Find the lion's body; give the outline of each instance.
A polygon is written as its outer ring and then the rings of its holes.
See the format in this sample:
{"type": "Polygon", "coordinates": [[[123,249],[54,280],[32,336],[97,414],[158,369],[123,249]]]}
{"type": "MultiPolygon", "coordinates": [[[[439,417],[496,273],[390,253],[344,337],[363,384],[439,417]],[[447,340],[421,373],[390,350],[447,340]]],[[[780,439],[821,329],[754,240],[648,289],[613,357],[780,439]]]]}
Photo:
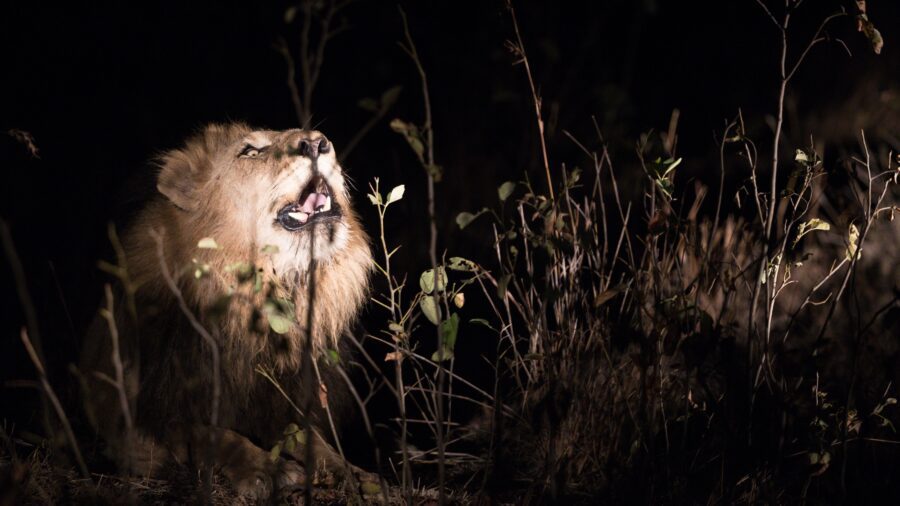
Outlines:
{"type": "MultiPolygon", "coordinates": [[[[99,420],[99,430],[119,459],[126,459],[135,472],[152,472],[166,461],[148,462],[147,448],[179,460],[188,456],[193,439],[204,438],[212,418],[215,367],[209,337],[216,341],[220,359],[216,430],[228,432],[220,440],[237,441],[243,452],[234,467],[266,468],[263,451],[248,442],[271,446],[289,423],[301,423],[296,407],[307,404],[303,394],[326,392],[318,385],[305,384],[301,369],[305,352],[311,354],[311,364],[327,350],[335,350],[365,300],[368,274],[372,263],[368,240],[353,212],[333,150],[317,131],[255,132],[242,125],[210,126],[181,149],[164,155],[158,188],[163,195],[149,204],[123,236],[128,276],[133,286],[137,320],[128,310],[131,301],[126,295],[117,299],[116,321],[124,370],[124,386],[134,421],[135,440],[127,441],[121,393],[106,381],[90,381],[89,393],[99,420]],[[294,314],[283,314],[292,324],[275,332],[265,305],[273,300],[289,301],[294,314]],[[335,211],[326,213],[322,204],[302,222],[286,216],[305,216],[301,201],[310,193],[335,211]],[[306,343],[310,291],[309,270],[315,267],[312,342],[306,343]],[[213,238],[216,248],[197,248],[205,238],[213,238]],[[195,327],[198,323],[209,335],[205,340],[195,327]],[[309,142],[318,153],[308,154],[309,142]],[[312,219],[321,210],[323,219],[312,219]]],[[[89,378],[97,378],[97,371],[115,380],[111,334],[106,321],[99,318],[86,340],[80,367],[89,378]]],[[[232,479],[239,484],[259,469],[231,469],[232,479]]],[[[328,406],[336,408],[339,388],[327,388],[328,406]]],[[[214,453],[215,465],[228,465],[235,455],[214,453]]],[[[315,366],[315,376],[328,386],[328,368],[315,366]]]]}

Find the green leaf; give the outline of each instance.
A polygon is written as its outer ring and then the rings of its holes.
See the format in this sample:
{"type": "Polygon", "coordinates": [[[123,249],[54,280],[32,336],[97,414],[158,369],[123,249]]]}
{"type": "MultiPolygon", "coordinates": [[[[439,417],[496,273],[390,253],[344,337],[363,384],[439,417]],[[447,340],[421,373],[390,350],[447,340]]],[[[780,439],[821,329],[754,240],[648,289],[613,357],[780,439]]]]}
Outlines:
{"type": "Polygon", "coordinates": [[[200,279],[208,275],[211,271],[211,266],[206,263],[201,263],[195,259],[193,260],[194,268],[194,276],[196,279],[200,279]]]}
{"type": "Polygon", "coordinates": [[[284,446],[285,450],[289,453],[291,453],[295,450],[297,441],[292,437],[288,437],[284,442],[284,446]]]}
{"type": "Polygon", "coordinates": [[[394,188],[389,192],[387,196],[387,200],[385,205],[387,205],[400,200],[403,196],[405,191],[405,185],[399,185],[394,188]]]}
{"type": "Polygon", "coordinates": [[[474,319],[469,320],[470,323],[481,325],[491,330],[496,332],[496,328],[495,330],[486,319],[476,318],[474,319]]]}
{"type": "Polygon", "coordinates": [[[369,193],[371,194],[367,194],[367,195],[369,199],[372,204],[377,206],[381,204],[382,203],[382,199],[380,194],[376,193],[375,194],[369,193]]]}
{"type": "Polygon", "coordinates": [[[289,25],[295,18],[298,10],[298,6],[290,6],[285,10],[284,17],[284,22],[289,25]]]}
{"type": "Polygon", "coordinates": [[[269,313],[267,316],[268,322],[270,326],[273,331],[279,334],[286,334],[290,329],[292,325],[292,321],[288,318],[281,314],[275,313],[269,313]]]}
{"type": "Polygon", "coordinates": [[[424,145],[421,140],[417,137],[407,136],[407,140],[410,146],[416,154],[421,160],[424,154],[424,145]]]}
{"type": "Polygon", "coordinates": [[[263,310],[267,318],[269,325],[273,331],[279,334],[285,334],[294,326],[294,308],[293,303],[285,299],[273,299],[267,300],[264,304],[263,310]]]}
{"type": "Polygon", "coordinates": [[[264,254],[268,255],[277,254],[279,251],[279,247],[276,245],[267,244],[261,249],[261,253],[264,254]]]}
{"type": "Polygon", "coordinates": [[[430,269],[423,272],[420,276],[420,286],[423,292],[427,294],[431,294],[434,288],[434,270],[430,269]]]}
{"type": "Polygon", "coordinates": [[[207,316],[214,320],[218,320],[226,314],[232,299],[232,295],[226,294],[218,297],[207,309],[207,316]]]}
{"type": "Polygon", "coordinates": [[[806,164],[809,162],[809,158],[807,154],[801,149],[796,149],[795,153],[795,157],[794,160],[802,164],[806,164]]]}
{"type": "Polygon", "coordinates": [[[436,164],[430,164],[425,167],[427,172],[436,182],[440,182],[442,178],[443,170],[443,166],[436,164]]]}
{"type": "Polygon", "coordinates": [[[386,109],[392,106],[397,100],[403,87],[399,85],[392,87],[388,89],[382,94],[381,98],[380,107],[386,109]]]}
{"type": "Polygon", "coordinates": [[[278,459],[280,455],[282,449],[282,445],[280,442],[275,445],[272,448],[269,453],[269,457],[272,462],[276,462],[278,459]]]}
{"type": "Polygon", "coordinates": [[[420,277],[420,286],[423,292],[430,294],[436,289],[439,293],[445,290],[447,283],[447,273],[443,266],[437,268],[437,277],[433,268],[423,272],[420,277]]]}
{"type": "Polygon", "coordinates": [[[332,349],[328,349],[326,352],[326,356],[327,360],[330,365],[336,365],[340,363],[340,358],[339,354],[336,350],[332,349]]]}
{"type": "Polygon", "coordinates": [[[389,124],[390,128],[395,132],[405,135],[407,135],[410,129],[414,127],[414,126],[398,118],[394,118],[389,124]]]}
{"type": "Polygon", "coordinates": [[[516,183],[511,181],[507,181],[502,184],[498,189],[498,194],[500,201],[504,201],[512,194],[516,187],[516,183]]]}
{"type": "Polygon", "coordinates": [[[419,129],[414,124],[406,122],[398,118],[396,118],[390,122],[390,128],[394,131],[403,135],[406,139],[410,146],[416,154],[420,161],[423,160],[424,146],[420,137],[419,129]]]}
{"type": "Polygon", "coordinates": [[[448,268],[455,271],[472,272],[477,271],[477,264],[470,260],[466,259],[462,257],[451,257],[448,264],[448,268]]]}
{"type": "Polygon", "coordinates": [[[460,229],[463,229],[471,223],[477,216],[471,213],[467,212],[462,212],[457,215],[456,222],[460,229]]]}
{"type": "Polygon", "coordinates": [[[667,178],[663,177],[655,180],[656,183],[660,189],[667,197],[671,198],[674,187],[673,183],[667,178]]]}
{"type": "Polygon", "coordinates": [[[197,247],[201,249],[219,249],[219,245],[216,242],[213,237],[205,237],[198,242],[197,247]]]}
{"type": "Polygon", "coordinates": [[[444,347],[452,351],[455,347],[458,333],[459,321],[459,317],[457,313],[453,313],[449,318],[440,324],[442,339],[444,347]]]}
{"type": "Polygon", "coordinates": [[[484,208],[478,212],[474,214],[467,212],[462,212],[458,214],[455,220],[460,229],[463,229],[471,223],[475,219],[484,213],[489,211],[488,208],[484,208]]]}
{"type": "Polygon", "coordinates": [[[370,97],[366,97],[359,100],[357,104],[360,108],[373,113],[377,112],[379,108],[378,102],[374,99],[370,97]]]}
{"type": "Polygon", "coordinates": [[[389,330],[393,332],[398,334],[404,332],[404,328],[399,324],[394,322],[390,322],[388,326],[389,330]]]}
{"type": "Polygon", "coordinates": [[[369,481],[363,481],[360,483],[360,487],[363,494],[369,496],[375,496],[381,494],[382,490],[380,485],[377,483],[369,481]]]}
{"type": "Polygon", "coordinates": [[[429,321],[436,325],[440,323],[439,310],[433,296],[425,296],[420,299],[419,303],[423,313],[429,321]]]}
{"type": "Polygon", "coordinates": [[[261,270],[259,270],[254,273],[254,285],[253,289],[254,293],[260,293],[262,289],[263,285],[263,274],[261,270]]]}
{"type": "Polygon", "coordinates": [[[435,362],[440,362],[454,358],[453,350],[444,347],[439,350],[433,353],[431,359],[435,362]]]}
{"type": "Polygon", "coordinates": [[[246,262],[235,262],[237,263],[230,264],[225,267],[225,272],[233,273],[239,282],[246,282],[253,278],[254,271],[254,267],[250,264],[246,262]]]}
{"type": "Polygon", "coordinates": [[[665,161],[664,164],[666,168],[663,174],[663,177],[668,176],[671,172],[675,170],[676,167],[680,165],[683,160],[682,158],[677,158],[679,159],[674,160],[670,158],[665,161]]]}
{"type": "Polygon", "coordinates": [[[294,434],[302,429],[295,423],[289,423],[283,431],[283,435],[287,436],[290,435],[294,434]]]}

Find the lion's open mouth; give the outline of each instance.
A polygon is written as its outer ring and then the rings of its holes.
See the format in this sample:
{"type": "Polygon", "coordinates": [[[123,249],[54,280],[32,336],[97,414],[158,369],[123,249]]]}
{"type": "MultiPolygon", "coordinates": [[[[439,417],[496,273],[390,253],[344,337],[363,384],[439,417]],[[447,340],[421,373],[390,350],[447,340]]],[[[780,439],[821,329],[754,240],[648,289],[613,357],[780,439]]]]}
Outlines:
{"type": "Polygon", "coordinates": [[[292,231],[300,230],[313,223],[340,219],[341,215],[340,206],[333,200],[333,192],[322,176],[315,176],[301,192],[297,200],[288,204],[279,210],[276,217],[276,221],[287,230],[292,231]]]}

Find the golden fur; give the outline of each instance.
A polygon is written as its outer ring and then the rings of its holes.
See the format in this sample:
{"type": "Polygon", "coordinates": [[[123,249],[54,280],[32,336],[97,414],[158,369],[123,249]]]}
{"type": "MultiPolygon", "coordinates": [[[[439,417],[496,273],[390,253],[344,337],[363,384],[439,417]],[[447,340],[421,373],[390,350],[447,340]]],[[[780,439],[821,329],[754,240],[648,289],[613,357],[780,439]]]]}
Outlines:
{"type": "MultiPolygon", "coordinates": [[[[136,287],[137,322],[128,314],[126,300],[119,299],[116,317],[125,369],[124,382],[137,433],[132,441],[124,441],[124,411],[114,388],[97,377],[115,378],[110,333],[100,318],[86,339],[81,366],[90,381],[89,399],[105,416],[98,425],[112,452],[137,472],[154,473],[167,459],[192,458],[185,447],[208,436],[213,374],[210,348],[191,326],[161,270],[160,251],[190,311],[218,342],[221,356],[221,390],[217,439],[231,446],[209,453],[240,491],[257,496],[270,494],[273,485],[259,476],[274,473],[263,451],[242,436],[246,436],[268,448],[277,441],[286,425],[299,421],[295,409],[258,369],[266,370],[300,406],[300,393],[310,390],[301,381],[300,369],[306,336],[310,265],[315,265],[315,298],[311,347],[314,360],[325,350],[338,349],[339,341],[364,302],[372,262],[367,237],[353,211],[341,167],[321,133],[313,131],[255,131],[243,124],[211,125],[180,148],[163,155],[157,183],[161,196],[148,205],[123,237],[129,275],[136,287]],[[278,210],[296,200],[317,174],[327,183],[342,214],[339,219],[311,223],[297,232],[288,230],[274,219],[278,210]],[[275,298],[290,300],[295,308],[294,322],[284,334],[270,330],[264,303],[275,298]],[[236,264],[255,265],[262,282],[243,281],[235,272],[236,264]],[[328,147],[315,157],[302,154],[297,145],[306,140],[328,147]],[[199,241],[213,237],[217,249],[198,248],[199,241]],[[248,145],[261,150],[253,157],[242,154],[248,145]],[[193,274],[197,268],[208,273],[197,280],[193,274]],[[230,301],[223,313],[221,301],[229,293],[230,301]]],[[[329,404],[336,408],[339,388],[328,388],[329,404]]],[[[321,455],[334,456],[323,444],[321,455]]]]}

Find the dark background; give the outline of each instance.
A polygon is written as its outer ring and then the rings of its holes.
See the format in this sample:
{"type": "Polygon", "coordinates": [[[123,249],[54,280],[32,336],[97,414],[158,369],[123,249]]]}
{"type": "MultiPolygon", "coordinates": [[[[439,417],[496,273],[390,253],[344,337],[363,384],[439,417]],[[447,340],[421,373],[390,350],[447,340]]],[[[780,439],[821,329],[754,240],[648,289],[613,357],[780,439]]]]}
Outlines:
{"type": "MultiPolygon", "coordinates": [[[[96,313],[105,277],[96,267],[98,259],[111,257],[105,226],[110,220],[122,225],[153,189],[154,168],[147,162],[208,122],[238,120],[273,129],[298,127],[285,80],[287,67],[273,45],[280,35],[298,47],[299,23],[284,24],[285,2],[130,2],[42,5],[33,2],[6,2],[0,12],[0,52],[2,56],[0,217],[10,226],[39,316],[45,349],[55,383],[71,382],[64,365],[75,360],[81,333],[96,313]],[[41,153],[38,160],[4,132],[12,128],[31,132],[41,153]]],[[[590,119],[595,116],[626,178],[636,169],[633,145],[641,131],[666,129],[673,108],[680,108],[679,151],[692,175],[707,180],[717,177],[715,136],[740,107],[752,130],[766,140],[766,119],[776,106],[778,33],[753,0],[694,2],[613,0],[594,2],[516,2],[523,37],[544,102],[552,167],[586,163],[562,131],[567,129],[593,149],[599,145],[590,119]]],[[[428,74],[434,115],[437,161],[445,168],[445,180],[437,186],[441,245],[452,253],[488,258],[489,229],[476,227],[461,234],[452,221],[457,212],[495,204],[497,185],[527,175],[538,184],[544,181],[525,71],[503,45],[514,33],[504,1],[401,2],[428,74]]],[[[404,140],[387,127],[394,116],[422,123],[421,87],[414,66],[397,45],[403,33],[396,2],[358,0],[340,13],[350,28],[330,42],[313,104],[314,123],[340,150],[370,116],[356,104],[397,84],[404,87],[398,103],[346,160],[345,168],[356,183],[358,203],[369,230],[375,230],[375,214],[362,193],[375,175],[381,177],[384,191],[404,182],[407,194],[389,217],[389,235],[402,246],[400,269],[415,274],[427,265],[424,175],[404,140]]],[[[789,100],[788,135],[801,140],[818,122],[860,90],[895,90],[900,67],[892,28],[900,26],[897,2],[870,0],[869,14],[888,40],[882,55],[875,56],[849,16],[835,22],[828,33],[843,39],[852,57],[837,42],[818,45],[795,80],[789,100]]],[[[5,257],[0,273],[0,382],[34,377],[17,335],[25,320],[5,257]]],[[[852,2],[818,1],[806,2],[793,20],[791,59],[796,57],[823,17],[852,2]]],[[[0,417],[26,424],[34,417],[31,391],[0,389],[0,417]]]]}

